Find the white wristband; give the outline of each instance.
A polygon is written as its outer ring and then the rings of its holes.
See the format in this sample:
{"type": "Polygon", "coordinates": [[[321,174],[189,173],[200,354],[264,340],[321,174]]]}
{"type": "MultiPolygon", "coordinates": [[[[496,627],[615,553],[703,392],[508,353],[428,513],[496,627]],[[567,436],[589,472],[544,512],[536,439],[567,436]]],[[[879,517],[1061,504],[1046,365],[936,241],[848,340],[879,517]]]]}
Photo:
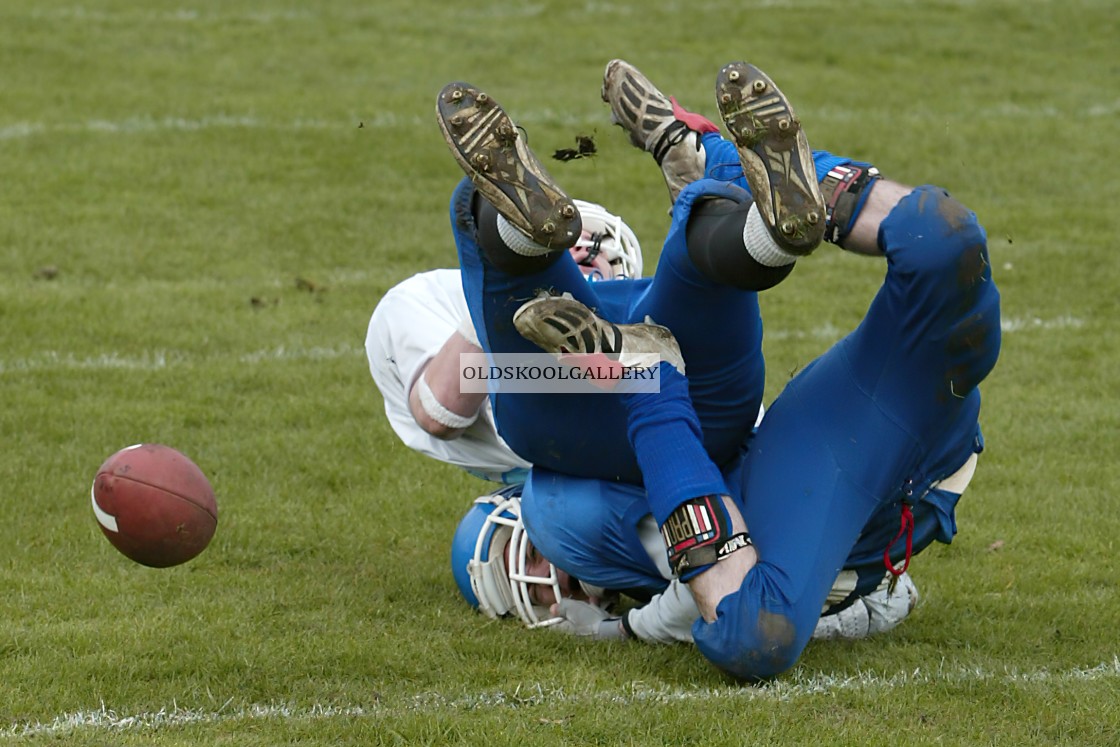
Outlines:
{"type": "Polygon", "coordinates": [[[756,205],[752,204],[745,222],[743,237],[744,244],[748,253],[759,263],[768,267],[781,267],[794,263],[798,257],[781,249],[773,239],[760,214],[756,205]]]}
{"type": "Polygon", "coordinates": [[[416,385],[421,405],[426,414],[435,421],[449,428],[458,429],[464,429],[470,426],[477,420],[479,414],[477,410],[472,416],[464,416],[453,412],[442,405],[435,396],[426,380],[423,374],[418,379],[416,385]]]}

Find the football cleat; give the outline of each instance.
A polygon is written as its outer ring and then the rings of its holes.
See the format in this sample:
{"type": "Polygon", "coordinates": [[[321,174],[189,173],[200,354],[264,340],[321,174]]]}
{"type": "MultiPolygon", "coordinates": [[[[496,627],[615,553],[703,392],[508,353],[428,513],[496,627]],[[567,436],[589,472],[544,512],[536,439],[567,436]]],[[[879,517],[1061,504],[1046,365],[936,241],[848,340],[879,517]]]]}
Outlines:
{"type": "Polygon", "coordinates": [[[899,576],[895,589],[891,590],[889,580],[892,576],[888,574],[874,591],[856,599],[848,606],[836,612],[824,615],[819,619],[812,636],[814,640],[848,639],[862,639],[892,630],[907,618],[917,605],[920,595],[912,579],[907,572],[899,576]]]}
{"type": "Polygon", "coordinates": [[[919,591],[909,574],[903,572],[892,585],[887,578],[876,590],[862,598],[869,613],[869,634],[873,635],[891,630],[905,620],[916,607],[920,598],[919,591]]]}
{"type": "Polygon", "coordinates": [[[674,366],[680,373],[684,374],[684,361],[678,345],[670,329],[651,323],[616,325],[600,318],[585,305],[566,293],[560,296],[543,293],[521,306],[514,314],[513,323],[520,334],[546,351],[558,356],[603,354],[623,367],[646,366],[650,357],[655,355],[674,366]]]}
{"type": "Polygon", "coordinates": [[[822,616],[818,619],[812,636],[812,640],[834,640],[839,639],[856,640],[868,638],[869,632],[869,616],[867,608],[862,598],[856,598],[850,605],[837,612],[822,616]]]}
{"type": "Polygon", "coordinates": [[[453,156],[478,190],[510,224],[536,244],[558,250],[566,250],[575,244],[581,233],[580,214],[575,204],[555,182],[526,144],[524,138],[508,115],[492,97],[467,83],[455,82],[443,87],[437,99],[437,121],[453,156]]]}
{"type": "Polygon", "coordinates": [[[787,99],[767,75],[753,66],[743,62],[734,62],[725,66],[717,76],[716,97],[721,116],[737,148],[745,176],[761,215],[774,240],[783,251],[800,256],[809,254],[818,246],[824,236],[826,217],[824,202],[817,182],[814,161],[802,128],[787,99]]]}
{"type": "Polygon", "coordinates": [[[612,122],[625,130],[634,146],[650,153],[661,168],[671,198],[674,202],[682,189],[690,183],[703,178],[705,171],[705,154],[700,139],[702,133],[719,131],[714,124],[702,116],[688,112],[678,105],[673,98],[667,97],[633,66],[623,60],[615,59],[608,63],[605,70],[601,91],[602,100],[611,106],[612,122]]]}

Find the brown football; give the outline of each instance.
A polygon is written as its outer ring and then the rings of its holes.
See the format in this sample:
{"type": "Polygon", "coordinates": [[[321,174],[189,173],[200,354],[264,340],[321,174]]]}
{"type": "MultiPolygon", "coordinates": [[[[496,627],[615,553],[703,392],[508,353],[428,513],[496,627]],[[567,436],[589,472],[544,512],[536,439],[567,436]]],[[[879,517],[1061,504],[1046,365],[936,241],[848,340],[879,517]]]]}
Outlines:
{"type": "Polygon", "coordinates": [[[138,444],[118,451],[107,459],[98,470],[91,491],[94,514],[103,533],[121,553],[140,564],[158,568],[174,566],[191,560],[206,548],[215,533],[218,511],[214,492],[206,476],[194,462],[177,450],[161,444],[138,444]]]}

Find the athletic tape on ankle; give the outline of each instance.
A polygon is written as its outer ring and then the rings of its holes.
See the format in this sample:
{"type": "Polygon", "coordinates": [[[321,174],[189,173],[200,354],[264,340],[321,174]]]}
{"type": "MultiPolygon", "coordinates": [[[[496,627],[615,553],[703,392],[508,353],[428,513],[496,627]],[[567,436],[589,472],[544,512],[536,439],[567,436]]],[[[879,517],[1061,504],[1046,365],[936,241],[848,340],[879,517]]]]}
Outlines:
{"type": "Polygon", "coordinates": [[[465,429],[474,423],[479,416],[477,411],[471,416],[464,416],[453,412],[442,405],[435,396],[425,378],[423,374],[418,379],[416,385],[421,405],[425,412],[435,421],[449,428],[458,429],[465,429]]]}
{"type": "Polygon", "coordinates": [[[747,251],[758,263],[768,267],[782,267],[796,262],[797,256],[784,251],[777,245],[758,210],[757,205],[752,204],[744,225],[743,240],[747,251]]]}
{"type": "Polygon", "coordinates": [[[517,254],[530,257],[543,256],[554,252],[554,250],[536,243],[514,226],[503,216],[499,214],[497,218],[497,226],[499,235],[502,240],[511,250],[517,254]]]}
{"type": "Polygon", "coordinates": [[[878,169],[866,164],[858,165],[853,163],[834,166],[826,175],[820,185],[826,206],[826,226],[825,239],[841,247],[858,218],[875,182],[880,178],[878,169]]]}

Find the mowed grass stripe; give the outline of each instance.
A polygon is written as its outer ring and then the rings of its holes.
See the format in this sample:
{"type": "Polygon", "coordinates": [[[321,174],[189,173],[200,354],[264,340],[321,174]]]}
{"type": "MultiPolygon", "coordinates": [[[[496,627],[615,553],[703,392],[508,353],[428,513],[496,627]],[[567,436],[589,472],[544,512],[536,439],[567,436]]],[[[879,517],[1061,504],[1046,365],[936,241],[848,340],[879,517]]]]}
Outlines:
{"type": "MultiPolygon", "coordinates": [[[[390,112],[380,111],[338,120],[311,118],[269,119],[256,116],[221,113],[197,117],[140,115],[115,120],[97,119],[75,122],[20,121],[0,125],[0,141],[64,134],[112,134],[123,135],[162,132],[192,132],[217,129],[265,130],[283,132],[330,130],[358,126],[376,129],[425,128],[433,126],[431,118],[424,113],[390,112]]],[[[1001,102],[988,108],[951,111],[938,109],[938,119],[945,122],[1016,121],[1028,116],[1038,119],[1051,119],[1076,117],[1103,118],[1120,114],[1120,98],[1109,101],[1091,103],[1071,109],[1062,109],[1050,105],[1028,106],[1001,102]]],[[[549,124],[596,127],[604,124],[603,109],[518,109],[512,104],[511,114],[519,124],[549,124]]],[[[825,107],[808,113],[816,126],[832,122],[865,121],[878,115],[874,110],[825,107]]],[[[929,112],[918,109],[908,112],[883,112],[877,116],[888,116],[893,123],[921,124],[929,118],[929,112]]]]}
{"type": "MultiPolygon", "coordinates": [[[[0,374],[54,370],[160,370],[180,366],[228,360],[235,357],[231,355],[212,355],[200,356],[177,350],[160,350],[156,349],[137,356],[115,351],[106,351],[98,354],[82,356],[63,351],[52,350],[21,358],[0,359],[0,374]]],[[[364,348],[359,345],[317,346],[280,345],[274,347],[259,349],[236,355],[236,361],[246,364],[260,364],[301,360],[326,360],[340,358],[358,358],[364,355],[364,348]]],[[[1084,327],[1085,321],[1071,317],[1060,317],[1052,319],[1030,318],[1003,319],[1001,325],[1005,333],[1014,333],[1057,330],[1084,327]]],[[[777,340],[800,339],[838,339],[843,333],[836,326],[825,325],[808,330],[767,330],[766,335],[777,340]]]]}

